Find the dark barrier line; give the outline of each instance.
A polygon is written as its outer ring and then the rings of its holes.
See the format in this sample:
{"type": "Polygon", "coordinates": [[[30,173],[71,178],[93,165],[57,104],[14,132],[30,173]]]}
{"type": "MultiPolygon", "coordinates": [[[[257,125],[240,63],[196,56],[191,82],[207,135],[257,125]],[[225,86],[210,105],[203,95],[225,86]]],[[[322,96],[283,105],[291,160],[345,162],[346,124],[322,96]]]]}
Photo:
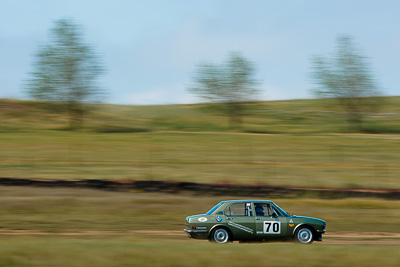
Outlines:
{"type": "Polygon", "coordinates": [[[127,181],[97,180],[57,180],[35,179],[9,178],[0,178],[0,185],[7,186],[28,186],[51,187],[85,188],[118,191],[129,191],[134,190],[136,191],[147,192],[181,193],[185,192],[208,195],[227,195],[231,196],[268,197],[279,197],[283,198],[298,197],[333,198],[366,197],[371,197],[391,199],[400,199],[400,189],[381,189],[377,190],[371,189],[326,188],[300,188],[275,186],[255,185],[214,184],[208,184],[188,182],[158,181],[135,180],[127,181]]]}

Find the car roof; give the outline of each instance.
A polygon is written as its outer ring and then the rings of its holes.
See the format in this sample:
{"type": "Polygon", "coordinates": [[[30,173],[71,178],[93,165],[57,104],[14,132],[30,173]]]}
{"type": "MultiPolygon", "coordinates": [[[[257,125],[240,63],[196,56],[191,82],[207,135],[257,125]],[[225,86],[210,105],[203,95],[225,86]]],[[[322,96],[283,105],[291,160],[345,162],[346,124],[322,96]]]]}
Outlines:
{"type": "Polygon", "coordinates": [[[223,203],[232,203],[239,202],[237,203],[244,202],[266,202],[273,203],[273,201],[269,200],[227,200],[225,201],[220,202],[223,203]]]}

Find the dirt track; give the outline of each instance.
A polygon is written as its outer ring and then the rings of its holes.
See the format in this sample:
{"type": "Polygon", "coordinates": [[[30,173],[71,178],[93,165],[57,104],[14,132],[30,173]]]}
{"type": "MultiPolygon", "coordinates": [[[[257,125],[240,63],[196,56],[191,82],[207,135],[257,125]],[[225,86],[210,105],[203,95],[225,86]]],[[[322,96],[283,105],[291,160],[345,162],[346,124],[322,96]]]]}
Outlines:
{"type": "MultiPolygon", "coordinates": [[[[355,245],[400,245],[400,233],[370,232],[353,233],[349,232],[337,232],[335,233],[326,233],[323,237],[323,242],[319,244],[355,245]]],[[[160,237],[175,236],[179,236],[186,237],[186,234],[182,231],[171,230],[167,231],[147,230],[133,230],[126,232],[98,231],[65,232],[52,233],[48,232],[43,232],[35,230],[0,230],[0,235],[8,235],[27,236],[31,235],[60,236],[126,236],[132,235],[160,237]]]]}

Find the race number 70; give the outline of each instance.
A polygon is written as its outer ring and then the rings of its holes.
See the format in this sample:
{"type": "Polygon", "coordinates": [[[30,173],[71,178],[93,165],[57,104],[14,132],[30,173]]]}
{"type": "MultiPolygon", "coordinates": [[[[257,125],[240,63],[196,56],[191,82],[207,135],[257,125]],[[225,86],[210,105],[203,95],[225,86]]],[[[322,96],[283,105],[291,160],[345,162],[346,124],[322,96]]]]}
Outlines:
{"type": "Polygon", "coordinates": [[[280,234],[281,230],[281,225],[280,221],[264,221],[264,234],[280,234]]]}

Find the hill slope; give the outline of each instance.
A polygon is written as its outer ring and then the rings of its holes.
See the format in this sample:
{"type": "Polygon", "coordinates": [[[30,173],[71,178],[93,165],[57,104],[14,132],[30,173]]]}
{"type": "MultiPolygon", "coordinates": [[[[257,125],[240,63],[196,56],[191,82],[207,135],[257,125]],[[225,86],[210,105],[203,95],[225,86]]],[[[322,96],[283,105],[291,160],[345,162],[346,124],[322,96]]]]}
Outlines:
{"type": "MultiPolygon", "coordinates": [[[[328,100],[290,100],[286,101],[279,101],[257,102],[245,117],[242,127],[235,129],[230,129],[226,117],[210,112],[205,112],[205,108],[201,105],[134,106],[113,105],[107,104],[89,105],[84,124],[83,130],[97,132],[131,132],[154,131],[187,131],[191,132],[204,131],[218,132],[225,131],[263,133],[309,133],[348,132],[348,128],[343,111],[328,100]]],[[[46,130],[62,130],[68,127],[67,117],[59,111],[49,110],[47,104],[31,101],[0,100],[0,132],[6,132],[46,130]]],[[[364,125],[365,132],[378,133],[400,133],[400,97],[387,97],[382,99],[385,104],[378,113],[371,114],[367,119],[364,125]]]]}

